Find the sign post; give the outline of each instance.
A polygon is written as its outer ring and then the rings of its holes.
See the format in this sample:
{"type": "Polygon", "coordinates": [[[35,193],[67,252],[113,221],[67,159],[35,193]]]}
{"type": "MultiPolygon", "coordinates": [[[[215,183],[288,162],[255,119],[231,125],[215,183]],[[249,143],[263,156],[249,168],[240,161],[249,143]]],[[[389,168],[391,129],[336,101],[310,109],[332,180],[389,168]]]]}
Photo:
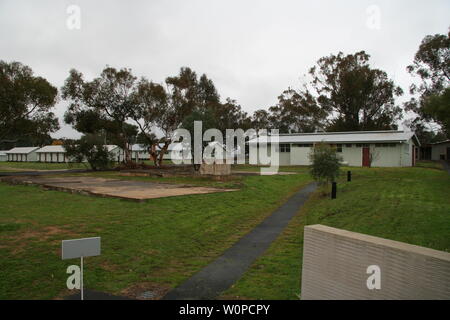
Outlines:
{"type": "Polygon", "coordinates": [[[96,237],[92,238],[87,238],[67,240],[62,241],[62,260],[69,259],[80,258],[80,277],[79,281],[80,285],[80,292],[81,300],[84,300],[83,269],[84,257],[97,256],[101,254],[101,237],[96,237]]]}

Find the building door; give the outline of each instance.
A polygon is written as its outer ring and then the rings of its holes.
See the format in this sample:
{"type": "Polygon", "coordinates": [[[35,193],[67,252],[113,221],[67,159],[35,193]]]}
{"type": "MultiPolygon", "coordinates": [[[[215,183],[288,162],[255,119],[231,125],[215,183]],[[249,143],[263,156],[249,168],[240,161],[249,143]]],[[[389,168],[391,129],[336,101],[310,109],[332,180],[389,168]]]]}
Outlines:
{"type": "Polygon", "coordinates": [[[362,154],[362,166],[365,167],[370,167],[370,148],[368,147],[363,147],[362,154]]]}

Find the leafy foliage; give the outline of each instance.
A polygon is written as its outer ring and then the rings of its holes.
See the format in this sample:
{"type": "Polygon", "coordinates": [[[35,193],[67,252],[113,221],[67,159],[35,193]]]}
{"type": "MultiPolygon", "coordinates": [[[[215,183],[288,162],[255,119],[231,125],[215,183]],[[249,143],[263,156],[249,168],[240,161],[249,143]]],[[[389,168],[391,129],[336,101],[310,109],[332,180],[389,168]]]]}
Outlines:
{"type": "Polygon", "coordinates": [[[421,80],[420,85],[412,84],[410,88],[411,94],[419,94],[419,97],[414,97],[405,105],[406,110],[415,112],[419,116],[413,121],[427,123],[434,122],[440,125],[445,134],[449,137],[450,133],[450,106],[449,95],[450,73],[450,33],[446,35],[429,35],[424,38],[415,56],[413,64],[406,69],[413,75],[418,75],[421,80]]]}
{"type": "Polygon", "coordinates": [[[342,159],[337,153],[335,149],[324,143],[320,143],[315,145],[311,152],[309,156],[311,161],[310,172],[311,176],[317,181],[322,183],[324,182],[327,184],[336,180],[339,175],[340,171],[340,167],[342,159]]]}
{"type": "Polygon", "coordinates": [[[111,167],[113,162],[112,156],[104,145],[101,137],[90,134],[81,137],[78,141],[70,140],[64,140],[64,146],[68,158],[76,162],[80,163],[86,160],[94,171],[107,169],[111,167]]]}
{"type": "Polygon", "coordinates": [[[5,139],[14,142],[21,140],[29,143],[41,145],[49,140],[49,133],[59,130],[59,124],[57,119],[51,110],[54,106],[57,100],[57,88],[53,87],[45,78],[34,76],[31,68],[18,62],[14,62],[8,63],[4,61],[0,61],[0,141],[5,139]]]}
{"type": "Polygon", "coordinates": [[[272,127],[277,128],[282,132],[312,132],[324,126],[324,122],[328,114],[326,110],[321,108],[314,100],[314,98],[308,90],[302,91],[297,91],[289,88],[278,97],[279,101],[277,105],[270,108],[272,115],[272,127]]]}
{"type": "Polygon", "coordinates": [[[311,79],[308,83],[304,83],[301,89],[297,90],[288,87],[278,98],[278,104],[269,108],[270,114],[259,110],[253,115],[253,123],[257,126],[262,125],[280,129],[280,132],[314,132],[318,130],[339,131],[374,130],[396,129],[396,121],[402,118],[402,109],[395,105],[395,97],[402,95],[403,91],[390,80],[384,71],[371,68],[369,64],[370,55],[362,51],[353,54],[345,55],[341,52],[336,55],[332,55],[319,59],[309,72],[311,79]]]}
{"type": "Polygon", "coordinates": [[[131,161],[131,152],[130,147],[137,133],[135,127],[127,123],[133,111],[135,105],[134,94],[137,89],[137,78],[132,75],[131,70],[125,68],[118,70],[111,67],[106,67],[98,77],[89,82],[84,80],[82,74],[76,70],[72,69],[62,88],[62,98],[66,100],[70,103],[65,116],[66,123],[71,124],[78,130],[86,134],[98,134],[102,129],[112,135],[117,143],[125,152],[125,161],[131,161]]]}

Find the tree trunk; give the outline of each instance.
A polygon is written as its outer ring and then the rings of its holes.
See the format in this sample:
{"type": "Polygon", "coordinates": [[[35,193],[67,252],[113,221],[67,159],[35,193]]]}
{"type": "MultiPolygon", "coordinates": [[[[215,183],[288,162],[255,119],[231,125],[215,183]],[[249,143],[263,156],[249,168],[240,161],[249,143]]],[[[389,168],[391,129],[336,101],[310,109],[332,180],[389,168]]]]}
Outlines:
{"type": "Polygon", "coordinates": [[[160,152],[158,162],[158,166],[161,166],[162,164],[164,155],[168,148],[169,144],[169,142],[165,142],[163,147],[160,152]]]}
{"type": "Polygon", "coordinates": [[[148,151],[149,151],[150,161],[153,161],[154,165],[157,166],[158,166],[157,160],[156,145],[157,144],[152,144],[148,151]]]}

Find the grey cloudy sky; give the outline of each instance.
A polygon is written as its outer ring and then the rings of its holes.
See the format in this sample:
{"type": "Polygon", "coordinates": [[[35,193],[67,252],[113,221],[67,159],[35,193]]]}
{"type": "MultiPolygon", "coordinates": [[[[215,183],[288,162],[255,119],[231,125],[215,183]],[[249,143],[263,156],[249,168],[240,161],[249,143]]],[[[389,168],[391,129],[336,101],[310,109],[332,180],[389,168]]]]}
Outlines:
{"type": "MultiPolygon", "coordinates": [[[[135,74],[161,83],[167,76],[175,75],[181,66],[189,66],[199,74],[206,73],[215,83],[223,99],[230,97],[237,100],[247,113],[276,104],[278,95],[289,86],[300,87],[301,77],[320,57],[341,51],[348,54],[365,49],[372,57],[372,66],[385,70],[405,91],[412,80],[404,68],[411,62],[423,37],[429,34],[446,33],[450,25],[450,0],[388,0],[384,1],[346,0],[316,0],[312,1],[288,0],[267,1],[257,0],[176,0],[128,1],[0,0],[0,60],[19,61],[33,68],[36,74],[47,78],[51,83],[60,88],[72,67],[80,71],[89,79],[99,74],[105,65],[132,68],[135,74]],[[69,30],[66,25],[68,5],[78,5],[81,10],[81,30],[69,30]],[[367,24],[371,16],[367,9],[374,5],[380,10],[380,29],[369,28],[367,24]]],[[[54,137],[76,137],[77,133],[64,124],[54,137]]],[[[57,105],[57,114],[60,118],[66,109],[63,101],[57,105]]]]}

